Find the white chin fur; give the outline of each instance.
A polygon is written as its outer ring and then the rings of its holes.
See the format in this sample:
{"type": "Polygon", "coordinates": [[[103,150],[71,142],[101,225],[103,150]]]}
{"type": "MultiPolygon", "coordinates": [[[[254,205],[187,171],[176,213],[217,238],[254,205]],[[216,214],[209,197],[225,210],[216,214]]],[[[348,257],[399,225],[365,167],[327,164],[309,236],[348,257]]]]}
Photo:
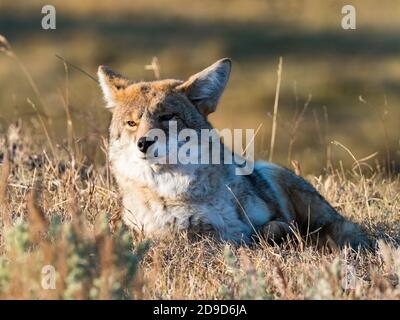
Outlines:
{"type": "Polygon", "coordinates": [[[175,170],[161,170],[170,166],[166,164],[160,164],[159,161],[163,157],[153,158],[143,158],[143,155],[133,143],[123,144],[114,142],[110,147],[110,161],[116,178],[119,184],[123,184],[126,186],[133,183],[141,183],[145,185],[150,186],[161,196],[173,198],[185,192],[188,188],[191,181],[195,176],[189,172],[196,169],[191,166],[185,166],[185,170],[179,170],[180,165],[174,165],[175,170]]]}

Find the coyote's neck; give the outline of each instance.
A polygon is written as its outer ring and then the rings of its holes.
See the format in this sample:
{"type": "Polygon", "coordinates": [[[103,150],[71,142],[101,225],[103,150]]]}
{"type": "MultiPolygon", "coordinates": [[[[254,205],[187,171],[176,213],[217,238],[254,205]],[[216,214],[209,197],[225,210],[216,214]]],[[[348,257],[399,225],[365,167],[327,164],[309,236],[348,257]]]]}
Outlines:
{"type": "Polygon", "coordinates": [[[187,164],[189,165],[171,166],[161,165],[143,166],[135,170],[136,173],[134,177],[127,177],[125,172],[119,175],[118,168],[114,168],[115,174],[121,189],[124,194],[132,192],[135,189],[141,192],[151,193],[153,197],[157,197],[172,200],[184,200],[201,201],[209,196],[224,185],[225,174],[228,170],[227,165],[197,165],[187,164]]]}

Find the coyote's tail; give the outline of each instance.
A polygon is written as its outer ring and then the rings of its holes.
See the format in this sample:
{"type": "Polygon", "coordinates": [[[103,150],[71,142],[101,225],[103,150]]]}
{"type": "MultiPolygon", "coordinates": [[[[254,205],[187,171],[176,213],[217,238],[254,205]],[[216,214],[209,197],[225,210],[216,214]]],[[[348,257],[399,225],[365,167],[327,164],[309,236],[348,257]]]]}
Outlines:
{"type": "Polygon", "coordinates": [[[355,249],[361,248],[368,249],[373,249],[373,242],[362,229],[359,225],[348,220],[337,212],[313,186],[302,178],[287,170],[286,177],[293,183],[289,183],[288,193],[295,211],[297,224],[300,226],[303,233],[310,231],[319,230],[316,234],[318,244],[324,245],[331,244],[338,247],[342,247],[348,245],[355,249]]]}
{"type": "Polygon", "coordinates": [[[360,248],[373,248],[374,244],[360,226],[348,220],[337,212],[329,203],[310,183],[300,176],[288,169],[274,164],[259,162],[256,166],[257,173],[275,186],[277,198],[279,198],[281,212],[277,219],[279,223],[268,224],[267,228],[267,232],[275,234],[285,234],[289,226],[283,227],[282,222],[292,224],[294,228],[298,230],[300,234],[319,246],[322,246],[327,244],[336,247],[342,247],[348,244],[355,249],[360,248]]]}
{"type": "Polygon", "coordinates": [[[344,217],[340,216],[338,218],[330,222],[323,226],[319,235],[318,242],[339,247],[343,247],[347,245],[355,249],[368,249],[372,250],[374,247],[374,243],[366,234],[359,225],[347,220],[344,217]]]}

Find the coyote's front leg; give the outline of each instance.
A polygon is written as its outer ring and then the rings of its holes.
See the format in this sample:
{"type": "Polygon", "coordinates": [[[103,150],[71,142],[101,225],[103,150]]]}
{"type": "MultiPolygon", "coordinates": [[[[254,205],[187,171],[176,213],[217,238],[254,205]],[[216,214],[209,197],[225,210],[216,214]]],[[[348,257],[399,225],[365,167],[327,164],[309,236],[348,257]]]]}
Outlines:
{"type": "Polygon", "coordinates": [[[261,236],[265,238],[268,241],[279,242],[286,238],[286,236],[292,233],[292,229],[291,229],[289,224],[283,221],[274,220],[269,222],[263,226],[261,232],[261,236]]]}

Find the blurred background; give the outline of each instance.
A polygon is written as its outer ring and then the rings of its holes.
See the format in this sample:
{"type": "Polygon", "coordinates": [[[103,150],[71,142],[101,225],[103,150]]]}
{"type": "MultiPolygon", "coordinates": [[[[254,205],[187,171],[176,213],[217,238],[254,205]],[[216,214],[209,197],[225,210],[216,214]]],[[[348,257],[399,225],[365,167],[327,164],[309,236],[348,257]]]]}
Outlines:
{"type": "Polygon", "coordinates": [[[14,59],[0,53],[0,132],[4,132],[9,124],[21,118],[24,126],[33,128],[36,143],[42,143],[43,132],[38,114],[44,119],[51,138],[62,144],[66,138],[67,126],[65,105],[69,106],[75,135],[87,153],[87,157],[103,161],[98,147],[102,137],[106,137],[110,113],[104,109],[100,90],[92,78],[69,66],[67,74],[63,62],[55,56],[60,56],[95,77],[98,65],[105,64],[134,80],[154,80],[154,72],[145,68],[157,56],[161,77],[183,79],[225,56],[231,57],[234,64],[230,82],[220,104],[219,109],[209,120],[218,128],[259,128],[255,145],[258,158],[268,159],[271,135],[272,117],[279,57],[283,56],[283,63],[274,160],[289,167],[291,159],[297,160],[305,173],[320,173],[328,164],[350,166],[354,161],[344,149],[330,142],[338,141],[348,148],[358,160],[378,152],[369,162],[380,161],[383,166],[400,160],[400,2],[391,0],[351,0],[357,11],[357,30],[343,30],[341,8],[350,1],[278,0],[209,0],[192,2],[184,1],[110,0],[28,1],[0,0],[0,33],[8,39],[14,52],[36,84],[39,94],[35,93],[21,67],[14,59]],[[41,25],[41,8],[48,3],[54,5],[57,11],[57,30],[42,30],[41,25]],[[36,112],[27,98],[36,105],[36,112]]]}

